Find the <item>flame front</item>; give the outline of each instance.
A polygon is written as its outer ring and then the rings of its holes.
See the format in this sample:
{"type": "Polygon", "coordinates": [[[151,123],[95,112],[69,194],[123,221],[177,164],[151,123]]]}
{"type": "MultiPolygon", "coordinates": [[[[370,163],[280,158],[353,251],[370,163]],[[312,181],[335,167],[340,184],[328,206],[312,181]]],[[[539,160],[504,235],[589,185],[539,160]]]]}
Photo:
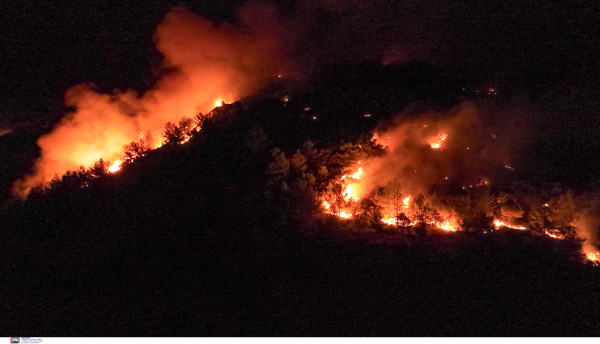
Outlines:
{"type": "MultiPolygon", "coordinates": [[[[88,169],[101,159],[106,161],[122,153],[123,146],[135,141],[139,134],[150,132],[154,138],[168,122],[176,123],[183,117],[192,117],[241,98],[257,91],[268,81],[280,75],[282,63],[277,59],[280,42],[278,38],[243,29],[235,29],[235,25],[221,26],[181,8],[177,8],[167,13],[156,30],[156,48],[164,57],[163,65],[177,71],[166,74],[153,85],[148,91],[141,95],[132,90],[107,94],[98,93],[91,85],[74,86],[66,92],[65,103],[77,111],[62,119],[51,132],[37,140],[41,150],[41,157],[36,161],[33,173],[15,182],[12,192],[24,198],[31,188],[46,184],[56,175],[63,176],[68,170],[77,170],[81,165],[88,169]]],[[[163,146],[161,142],[148,142],[152,148],[163,146]]]]}
{"type": "Polygon", "coordinates": [[[443,142],[444,141],[445,141],[448,136],[447,134],[440,134],[437,138],[437,140],[433,142],[430,143],[431,148],[437,149],[440,148],[443,142]]]}
{"type": "Polygon", "coordinates": [[[498,229],[502,227],[505,227],[520,230],[526,230],[527,228],[527,227],[511,224],[497,219],[495,220],[494,221],[494,226],[498,229]]]}
{"type": "Polygon", "coordinates": [[[117,172],[119,170],[120,170],[122,162],[118,160],[116,160],[109,168],[108,166],[108,171],[112,173],[117,172]]]}

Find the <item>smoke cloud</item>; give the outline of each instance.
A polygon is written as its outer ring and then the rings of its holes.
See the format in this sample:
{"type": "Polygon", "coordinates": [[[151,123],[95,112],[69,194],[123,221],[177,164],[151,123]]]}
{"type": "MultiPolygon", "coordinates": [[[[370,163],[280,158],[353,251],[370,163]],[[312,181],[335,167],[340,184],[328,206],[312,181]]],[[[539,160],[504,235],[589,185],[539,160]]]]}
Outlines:
{"type": "Polygon", "coordinates": [[[376,141],[389,148],[389,153],[381,157],[371,159],[363,163],[365,175],[355,186],[359,198],[395,181],[400,183],[404,191],[413,196],[434,189],[440,191],[449,188],[471,187],[478,184],[498,182],[511,172],[511,158],[514,145],[509,143],[519,136],[518,130],[494,126],[487,122],[481,110],[471,103],[464,103],[449,111],[442,113],[433,112],[420,114],[416,116],[404,115],[390,129],[378,134],[376,141]]]}
{"type": "Polygon", "coordinates": [[[50,133],[41,137],[38,141],[42,155],[36,162],[31,174],[16,182],[14,186],[15,195],[25,196],[31,188],[49,181],[56,174],[61,175],[82,165],[88,168],[101,158],[109,160],[120,154],[124,145],[138,140],[140,134],[150,132],[153,137],[159,135],[161,128],[168,122],[176,122],[183,117],[191,117],[201,112],[205,113],[213,109],[217,101],[232,102],[257,91],[270,79],[276,77],[284,69],[279,54],[279,39],[265,22],[274,13],[268,6],[255,6],[240,10],[240,23],[219,25],[192,13],[183,8],[175,8],[167,14],[156,30],[156,47],[164,56],[163,66],[172,71],[156,82],[153,88],[141,95],[131,91],[108,94],[102,94],[95,91],[93,85],[80,85],[73,87],[66,92],[65,103],[77,110],[61,120],[50,133]]]}

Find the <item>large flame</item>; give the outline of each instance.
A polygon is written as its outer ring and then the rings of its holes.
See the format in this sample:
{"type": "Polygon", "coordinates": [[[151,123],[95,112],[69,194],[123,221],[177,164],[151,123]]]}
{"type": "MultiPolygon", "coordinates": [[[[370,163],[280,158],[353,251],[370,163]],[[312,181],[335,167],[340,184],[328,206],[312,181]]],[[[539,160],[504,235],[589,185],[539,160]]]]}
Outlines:
{"type": "MultiPolygon", "coordinates": [[[[245,16],[243,25],[237,27],[224,25],[219,26],[183,9],[175,9],[167,14],[156,30],[157,48],[164,56],[164,66],[174,70],[158,81],[153,88],[139,96],[133,91],[111,94],[102,94],[95,91],[93,85],[78,85],[66,91],[66,104],[75,108],[75,112],[62,119],[50,133],[37,140],[41,150],[41,157],[36,161],[33,173],[14,183],[14,193],[24,197],[32,187],[48,182],[55,174],[62,175],[67,171],[77,169],[82,165],[87,169],[101,158],[107,161],[116,159],[122,152],[123,146],[137,140],[138,134],[150,132],[152,138],[159,137],[161,128],[168,122],[176,123],[183,117],[192,117],[200,113],[205,113],[225,102],[233,102],[258,90],[268,79],[277,77],[280,72],[277,50],[277,39],[264,32],[254,24],[252,16],[245,16]]],[[[152,147],[159,147],[162,142],[153,142],[152,147]]],[[[117,166],[112,166],[111,170],[117,170],[117,166]]]]}
{"type": "MultiPolygon", "coordinates": [[[[403,122],[386,132],[380,133],[374,138],[375,143],[386,146],[388,153],[382,156],[364,159],[346,167],[348,172],[337,179],[336,185],[342,189],[334,195],[330,192],[326,193],[327,200],[322,200],[322,212],[349,220],[366,213],[386,226],[416,226],[419,218],[429,226],[442,231],[453,232],[471,226],[479,226],[493,217],[493,226],[497,230],[504,229],[529,230],[522,218],[523,212],[500,207],[500,199],[495,199],[488,189],[491,171],[505,171],[510,162],[506,153],[497,144],[498,134],[487,135],[485,129],[478,120],[476,111],[468,104],[462,104],[449,116],[432,119],[426,116],[403,122]],[[430,204],[430,209],[436,208],[438,215],[424,216],[427,207],[421,203],[419,211],[415,199],[433,187],[438,191],[464,189],[463,194],[473,195],[468,202],[476,202],[478,189],[486,196],[479,199],[485,211],[481,218],[465,218],[471,222],[464,223],[456,207],[430,204]]],[[[589,260],[600,261],[600,252],[587,242],[582,249],[589,260]]],[[[552,238],[563,240],[566,236],[560,229],[544,228],[543,233],[552,238]]],[[[588,233],[592,232],[588,228],[597,228],[599,224],[576,223],[576,227],[588,233]]],[[[455,191],[448,193],[447,198],[459,202],[455,191]]],[[[550,204],[544,204],[542,208],[549,208],[550,204]]]]}
{"type": "Polygon", "coordinates": [[[112,173],[117,172],[119,170],[120,170],[122,162],[118,160],[117,159],[109,168],[108,166],[108,171],[112,173]]]}

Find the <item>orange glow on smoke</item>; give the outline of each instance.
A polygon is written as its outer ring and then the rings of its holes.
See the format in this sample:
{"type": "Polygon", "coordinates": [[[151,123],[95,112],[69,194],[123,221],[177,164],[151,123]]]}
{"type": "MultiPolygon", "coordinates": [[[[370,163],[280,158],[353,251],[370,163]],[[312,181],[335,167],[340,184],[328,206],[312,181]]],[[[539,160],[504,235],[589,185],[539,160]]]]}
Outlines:
{"type": "MultiPolygon", "coordinates": [[[[425,224],[431,228],[449,232],[458,232],[463,225],[460,220],[461,216],[456,209],[448,205],[456,195],[447,195],[449,199],[437,198],[433,195],[420,196],[426,204],[411,204],[412,195],[423,195],[431,186],[447,184],[449,180],[460,181],[467,193],[460,197],[475,195],[481,191],[490,192],[486,188],[491,183],[484,168],[478,170],[479,166],[492,165],[496,169],[503,167],[513,170],[509,164],[508,155],[496,144],[497,140],[491,142],[484,134],[478,137],[471,127],[478,127],[477,117],[468,106],[462,106],[455,115],[423,125],[422,119],[402,123],[382,133],[376,133],[372,141],[385,147],[387,154],[357,161],[351,166],[345,166],[351,171],[341,176],[335,183],[337,189],[326,192],[327,201],[320,200],[323,213],[347,220],[365,214],[388,226],[416,226],[419,216],[425,216],[427,207],[437,210],[442,220],[438,222],[425,217],[425,224]],[[469,179],[461,176],[471,174],[469,179]],[[488,154],[473,154],[480,151],[488,154]],[[457,166],[457,161],[463,164],[457,166]]],[[[500,208],[501,214],[492,222],[496,229],[508,228],[518,230],[529,230],[525,225],[515,223],[514,219],[521,216],[512,216],[510,211],[500,208]]],[[[600,265],[600,252],[588,242],[583,248],[586,258],[600,265]]],[[[559,240],[565,239],[565,234],[557,229],[546,228],[543,234],[559,240]]],[[[485,216],[492,216],[492,210],[485,210],[485,216]]],[[[491,204],[490,209],[499,210],[491,204]]],[[[580,229],[587,226],[577,224],[580,229]]],[[[549,207],[549,203],[542,206],[549,207]]]]}
{"type": "Polygon", "coordinates": [[[61,176],[69,170],[76,170],[82,165],[88,169],[101,158],[107,161],[122,154],[123,146],[137,140],[140,134],[149,132],[147,144],[153,148],[162,146],[161,130],[167,122],[178,123],[182,117],[193,117],[200,113],[207,113],[217,106],[235,101],[258,90],[269,80],[278,77],[282,64],[278,61],[279,38],[268,32],[252,14],[240,12],[243,22],[238,25],[217,25],[182,8],[177,8],[166,14],[156,31],[156,47],[164,56],[163,66],[172,71],[164,76],[149,90],[143,94],[130,91],[103,94],[96,91],[92,84],[74,86],[66,92],[65,103],[76,110],[66,116],[48,133],[37,140],[42,154],[35,164],[32,173],[15,182],[13,190],[16,195],[24,197],[32,187],[47,183],[57,174],[61,176]]]}

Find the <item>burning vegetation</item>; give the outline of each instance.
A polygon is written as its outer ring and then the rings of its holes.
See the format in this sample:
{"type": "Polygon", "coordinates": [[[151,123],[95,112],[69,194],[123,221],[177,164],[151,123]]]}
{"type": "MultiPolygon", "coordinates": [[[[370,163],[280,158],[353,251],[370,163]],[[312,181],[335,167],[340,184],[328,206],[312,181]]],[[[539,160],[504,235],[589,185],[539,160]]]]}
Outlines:
{"type": "MultiPolygon", "coordinates": [[[[431,113],[420,114],[409,120],[402,118],[383,128],[373,137],[365,136],[357,141],[315,151],[313,144],[308,143],[288,159],[278,150],[272,152],[273,160],[269,165],[267,175],[278,176],[271,181],[287,191],[289,185],[304,185],[315,198],[321,213],[326,217],[333,217],[340,220],[340,226],[354,232],[392,234],[424,236],[430,231],[491,233],[504,229],[525,230],[556,239],[584,240],[594,238],[596,227],[582,220],[595,216],[590,213],[594,208],[584,196],[577,198],[568,191],[558,189],[543,196],[511,191],[510,175],[506,174],[510,153],[501,145],[498,134],[489,134],[490,130],[480,121],[478,109],[469,104],[463,104],[443,115],[431,113]]],[[[592,245],[593,239],[583,246],[588,260],[597,261],[598,250],[592,245]]]]}
{"type": "MultiPolygon", "coordinates": [[[[305,84],[289,80],[283,50],[296,44],[282,41],[273,13],[260,5],[250,5],[237,22],[216,24],[179,7],[169,12],[156,30],[156,48],[164,57],[157,82],[145,92],[121,91],[102,93],[92,84],[75,85],[65,93],[65,103],[74,110],[37,141],[42,154],[12,188],[15,197],[0,204],[4,253],[1,269],[8,275],[25,275],[27,282],[0,286],[13,302],[0,313],[0,320],[21,332],[59,327],[55,323],[70,323],[72,335],[105,335],[119,324],[139,325],[145,335],[163,335],[169,321],[177,331],[166,335],[223,335],[255,335],[268,326],[280,334],[371,335],[598,335],[597,311],[600,301],[600,193],[575,191],[557,184],[533,183],[517,153],[530,138],[531,123],[519,117],[518,110],[494,111],[490,103],[503,100],[505,88],[488,83],[471,88],[445,84],[454,78],[425,63],[335,65],[305,84]]],[[[302,56],[308,66],[314,52],[302,56]]],[[[110,335],[133,335],[126,329],[110,335]]],[[[330,24],[329,14],[317,17],[330,24]]],[[[365,31],[362,19],[356,30],[365,31]]]]}
{"type": "MultiPolygon", "coordinates": [[[[95,91],[94,85],[86,84],[75,86],[68,90],[65,97],[66,105],[75,108],[74,112],[63,118],[52,131],[37,140],[42,154],[35,164],[32,173],[14,183],[14,194],[24,197],[31,188],[48,182],[56,175],[62,175],[81,166],[89,168],[100,159],[113,162],[109,169],[113,172],[119,169],[114,163],[121,158],[123,146],[137,140],[141,134],[145,144],[152,148],[160,147],[161,143],[160,132],[167,122],[177,123],[182,117],[192,117],[199,113],[206,113],[226,102],[232,102],[259,90],[270,79],[277,78],[282,68],[278,58],[278,40],[265,34],[256,35],[253,22],[248,18],[240,27],[219,26],[182,8],[176,8],[167,14],[156,30],[156,49],[164,55],[162,66],[167,71],[150,90],[140,95],[133,91],[115,92],[111,94],[103,94],[95,91]]],[[[179,125],[184,132],[190,123],[179,125]]]]}
{"type": "MultiPolygon", "coordinates": [[[[597,262],[600,254],[593,244],[596,236],[591,211],[593,206],[565,191],[558,190],[544,197],[510,191],[510,185],[504,185],[510,153],[496,134],[481,121],[479,111],[474,104],[463,103],[453,109],[442,113],[429,112],[407,117],[400,116],[376,130],[376,134],[363,134],[359,139],[344,144],[320,148],[313,142],[307,141],[290,156],[276,146],[269,151],[270,160],[264,171],[270,195],[292,193],[312,206],[297,204],[292,217],[298,219],[309,216],[338,218],[340,227],[359,233],[377,232],[383,235],[409,235],[426,236],[428,232],[467,232],[490,233],[504,229],[526,230],[560,240],[578,238],[586,241],[583,247],[588,261],[597,262]]],[[[33,188],[28,194],[47,194],[66,187],[73,189],[88,188],[92,179],[117,172],[152,151],[185,144],[201,131],[203,123],[238,115],[239,105],[234,106],[218,101],[219,106],[209,113],[181,119],[177,125],[169,122],[163,128],[159,137],[155,137],[149,132],[123,147],[122,153],[114,153],[108,162],[101,159],[88,169],[81,165],[78,170],[69,170],[61,178],[57,173],[50,182],[33,188]]],[[[251,147],[265,147],[264,131],[255,126],[250,133],[251,147]]],[[[287,108],[289,99],[287,95],[281,103],[287,108]]]]}
{"type": "MultiPolygon", "coordinates": [[[[91,266],[95,269],[84,289],[67,288],[63,301],[86,299],[95,292],[108,300],[107,307],[83,304],[84,309],[96,309],[98,328],[109,328],[114,320],[163,319],[164,314],[180,314],[182,308],[195,316],[188,323],[236,329],[237,333],[252,333],[245,327],[252,312],[276,315],[315,311],[319,323],[341,308],[352,314],[397,312],[369,324],[387,334],[418,333],[422,322],[407,315],[433,316],[432,327],[438,328],[439,314],[449,314],[451,324],[467,323],[443,333],[519,334],[522,329],[513,316],[535,325],[527,329],[533,334],[564,333],[564,328],[588,330],[587,323],[572,314],[595,314],[598,251],[593,244],[597,204],[591,199],[559,189],[547,193],[517,187],[509,182],[518,168],[504,142],[510,134],[487,126],[478,107],[468,102],[446,111],[402,113],[372,126],[348,127],[348,120],[328,123],[328,114],[313,104],[319,122],[306,115],[304,102],[291,95],[222,105],[205,114],[164,125],[160,136],[144,135],[124,146],[114,160],[99,160],[89,169],[71,170],[42,187],[34,187],[24,201],[9,202],[0,209],[6,236],[50,258],[24,270],[66,272],[52,279],[64,284],[73,280],[71,271],[91,266]],[[149,306],[115,314],[111,304],[120,305],[123,300],[147,300],[149,306]],[[548,307],[556,308],[568,323],[559,329],[554,321],[537,323],[548,307]],[[179,282],[184,292],[164,296],[163,289],[179,282]],[[210,314],[214,308],[218,310],[217,320],[198,318],[194,315],[210,314]],[[480,308],[491,314],[488,318],[469,313],[480,308]],[[393,323],[399,318],[409,323],[399,330],[393,323]],[[579,251],[583,237],[588,264],[579,251]],[[570,285],[563,294],[557,293],[562,283],[570,285]],[[128,277],[113,276],[121,268],[128,277]],[[334,300],[324,310],[322,300],[334,300]],[[503,302],[488,301],[497,295],[503,302]]],[[[301,332],[314,333],[313,323],[305,328],[295,315],[291,320],[277,320],[280,326],[299,326],[301,332]]],[[[18,256],[8,263],[23,267],[28,260],[18,256]]],[[[75,326],[89,328],[87,320],[75,319],[75,326]]],[[[21,303],[43,304],[35,297],[21,303]]],[[[318,333],[333,333],[328,325],[318,333]]],[[[355,117],[368,122],[361,111],[355,117]]],[[[158,326],[140,325],[149,331],[158,326]]]]}

